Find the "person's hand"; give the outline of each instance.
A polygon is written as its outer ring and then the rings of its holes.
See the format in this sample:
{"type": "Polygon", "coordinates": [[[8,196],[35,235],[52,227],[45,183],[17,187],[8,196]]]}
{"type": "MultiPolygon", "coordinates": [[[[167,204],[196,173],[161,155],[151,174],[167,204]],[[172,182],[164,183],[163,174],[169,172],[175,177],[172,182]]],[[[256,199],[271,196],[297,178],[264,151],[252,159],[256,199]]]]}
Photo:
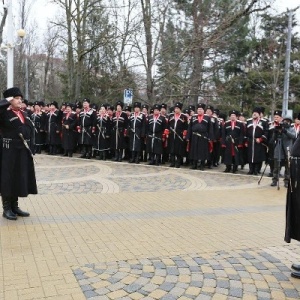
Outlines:
{"type": "Polygon", "coordinates": [[[5,99],[10,102],[11,101],[15,98],[13,97],[9,97],[5,99]]]}
{"type": "Polygon", "coordinates": [[[68,131],[69,128],[69,125],[65,125],[65,127],[68,131]]]}

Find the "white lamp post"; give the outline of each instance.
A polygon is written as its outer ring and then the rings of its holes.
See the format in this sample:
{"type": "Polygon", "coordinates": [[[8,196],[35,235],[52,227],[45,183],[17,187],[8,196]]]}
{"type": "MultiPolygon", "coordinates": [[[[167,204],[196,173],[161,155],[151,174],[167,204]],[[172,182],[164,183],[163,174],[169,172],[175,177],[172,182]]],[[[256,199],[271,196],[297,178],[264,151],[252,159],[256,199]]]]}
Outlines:
{"type": "MultiPolygon", "coordinates": [[[[3,47],[2,48],[6,49],[7,53],[7,88],[9,88],[13,87],[14,77],[14,45],[15,47],[14,40],[13,23],[12,4],[12,0],[8,0],[7,3],[7,39],[8,39],[7,43],[8,44],[3,47]]],[[[25,31],[22,29],[18,29],[17,33],[20,38],[23,38],[25,35],[25,31]]]]}

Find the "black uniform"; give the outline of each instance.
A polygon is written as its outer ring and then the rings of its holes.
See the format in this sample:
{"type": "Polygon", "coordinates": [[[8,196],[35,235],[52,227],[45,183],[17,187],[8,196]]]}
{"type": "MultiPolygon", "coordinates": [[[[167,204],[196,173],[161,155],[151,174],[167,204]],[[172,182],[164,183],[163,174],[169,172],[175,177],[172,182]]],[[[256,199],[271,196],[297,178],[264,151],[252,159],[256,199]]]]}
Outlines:
{"type": "Polygon", "coordinates": [[[225,172],[230,172],[233,164],[232,172],[234,173],[237,171],[237,167],[241,164],[241,155],[240,150],[241,151],[243,145],[244,135],[243,126],[242,122],[238,121],[233,121],[229,120],[224,123],[222,130],[222,145],[225,149],[223,159],[226,166],[225,172]]]}
{"type": "Polygon", "coordinates": [[[81,158],[86,158],[90,159],[92,155],[93,135],[95,128],[96,118],[96,114],[94,110],[90,108],[91,109],[85,110],[83,109],[79,114],[79,123],[78,127],[79,137],[79,144],[81,145],[82,149],[82,153],[81,158]]]}
{"type": "Polygon", "coordinates": [[[50,155],[57,154],[58,148],[61,144],[61,132],[62,126],[61,128],[62,112],[58,109],[53,112],[49,112],[47,115],[46,120],[46,126],[47,138],[46,143],[48,144],[49,148],[49,153],[50,155]]]}
{"type": "Polygon", "coordinates": [[[46,138],[45,134],[46,122],[46,114],[43,112],[38,113],[34,112],[35,113],[32,113],[30,117],[34,125],[35,129],[35,153],[41,153],[42,146],[45,145],[46,138]]]}
{"type": "Polygon", "coordinates": [[[160,158],[163,152],[163,145],[162,138],[164,131],[166,128],[166,119],[165,117],[160,115],[156,116],[155,115],[151,115],[148,120],[146,132],[147,132],[147,153],[149,153],[150,157],[150,163],[148,163],[152,165],[154,164],[158,165],[160,160],[160,158]]]}
{"type": "Polygon", "coordinates": [[[77,117],[75,112],[70,112],[72,113],[64,113],[62,121],[62,146],[64,150],[64,156],[67,156],[72,157],[74,149],[75,149],[76,145],[76,139],[77,117]]]}
{"type": "Polygon", "coordinates": [[[249,164],[249,174],[257,175],[261,166],[261,164],[266,158],[267,136],[267,130],[265,121],[259,119],[255,120],[251,118],[247,120],[247,125],[246,133],[248,146],[247,157],[249,164]],[[256,141],[259,140],[259,142],[256,141]]]}
{"type": "Polygon", "coordinates": [[[125,135],[127,134],[128,120],[127,114],[124,111],[120,112],[116,111],[113,115],[112,120],[112,128],[111,143],[111,147],[115,152],[115,156],[114,160],[117,161],[122,161],[123,151],[124,148],[125,150],[125,135]]]}
{"type": "Polygon", "coordinates": [[[195,169],[197,168],[197,164],[200,160],[200,169],[203,170],[205,162],[209,157],[209,143],[213,137],[213,129],[211,125],[211,118],[207,115],[197,116],[199,115],[193,115],[191,118],[188,129],[188,139],[190,143],[190,155],[189,153],[190,158],[193,162],[192,168],[195,169]]]}
{"type": "MultiPolygon", "coordinates": [[[[8,219],[13,220],[17,220],[17,215],[22,216],[29,216],[29,213],[21,211],[18,206],[18,197],[26,197],[30,194],[37,194],[37,187],[33,160],[31,151],[34,151],[34,145],[33,141],[34,137],[34,127],[30,119],[26,117],[23,112],[15,112],[7,109],[11,104],[5,99],[0,101],[0,127],[2,134],[1,146],[2,150],[1,157],[1,166],[0,189],[3,206],[3,216],[8,219]]],[[[20,96],[21,93],[18,88],[11,88],[4,92],[4,96],[20,96]]]]}
{"type": "Polygon", "coordinates": [[[171,165],[169,166],[173,167],[175,166],[179,168],[181,164],[183,156],[185,155],[186,146],[185,139],[187,134],[188,122],[186,115],[182,113],[178,114],[172,113],[169,115],[168,122],[169,135],[168,142],[168,152],[170,153],[171,165]]]}
{"type": "Polygon", "coordinates": [[[96,129],[95,136],[94,149],[99,152],[99,159],[101,159],[106,160],[107,154],[110,147],[110,141],[111,129],[112,123],[108,115],[98,115],[96,121],[96,129]]]}
{"type": "Polygon", "coordinates": [[[145,134],[146,128],[146,119],[145,115],[141,112],[137,113],[132,113],[128,121],[128,131],[130,140],[129,141],[129,149],[131,152],[131,157],[129,161],[131,163],[136,162],[134,163],[139,163],[140,156],[142,149],[142,144],[144,141],[145,134]]]}

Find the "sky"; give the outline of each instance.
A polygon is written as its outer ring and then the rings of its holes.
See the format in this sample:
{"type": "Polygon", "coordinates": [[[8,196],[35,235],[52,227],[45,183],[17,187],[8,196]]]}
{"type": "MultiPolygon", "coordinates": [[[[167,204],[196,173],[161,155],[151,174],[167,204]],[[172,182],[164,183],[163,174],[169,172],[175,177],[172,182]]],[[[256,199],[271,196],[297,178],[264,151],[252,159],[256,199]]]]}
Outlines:
{"type": "MultiPolygon", "coordinates": [[[[46,27],[47,21],[49,17],[53,16],[57,10],[56,5],[55,5],[48,0],[35,0],[35,2],[32,9],[34,13],[35,16],[38,16],[38,23],[42,25],[41,26],[44,30],[46,27]]],[[[300,1],[298,0],[275,0],[274,5],[272,5],[272,9],[274,9],[274,13],[286,11],[288,9],[292,9],[300,5],[300,1]]],[[[296,15],[297,16],[297,20],[300,28],[300,8],[299,8],[296,15]]]]}

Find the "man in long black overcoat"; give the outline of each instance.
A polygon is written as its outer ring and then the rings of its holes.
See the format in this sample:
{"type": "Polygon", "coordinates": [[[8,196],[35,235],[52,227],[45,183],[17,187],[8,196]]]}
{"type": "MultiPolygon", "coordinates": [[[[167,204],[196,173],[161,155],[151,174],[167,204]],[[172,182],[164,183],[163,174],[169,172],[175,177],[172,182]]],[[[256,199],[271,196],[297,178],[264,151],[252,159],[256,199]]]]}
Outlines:
{"type": "Polygon", "coordinates": [[[18,197],[26,197],[30,194],[37,194],[37,189],[32,151],[34,147],[33,139],[34,135],[34,129],[31,121],[21,110],[22,94],[18,87],[8,88],[3,94],[5,99],[0,101],[0,127],[2,135],[1,140],[1,165],[0,190],[2,198],[3,212],[3,217],[12,220],[16,220],[17,216],[28,217],[30,213],[20,210],[18,203],[18,197]]]}
{"type": "MultiPolygon", "coordinates": [[[[291,149],[290,156],[290,181],[288,185],[287,193],[286,208],[286,219],[285,238],[285,242],[290,243],[292,238],[300,242],[300,139],[299,135],[291,149]]],[[[292,266],[292,277],[299,278],[300,280],[300,264],[295,262],[292,266]]]]}

